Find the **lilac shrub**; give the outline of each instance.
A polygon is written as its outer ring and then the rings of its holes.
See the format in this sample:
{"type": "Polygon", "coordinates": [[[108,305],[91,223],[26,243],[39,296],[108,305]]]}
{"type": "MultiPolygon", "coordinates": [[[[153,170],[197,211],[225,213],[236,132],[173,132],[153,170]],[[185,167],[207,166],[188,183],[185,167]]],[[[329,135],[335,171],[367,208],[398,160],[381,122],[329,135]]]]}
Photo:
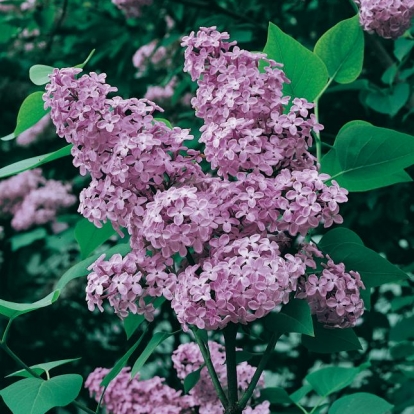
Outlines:
{"type": "MultiPolygon", "coordinates": [[[[103,312],[102,300],[106,299],[122,319],[130,313],[144,314],[149,321],[154,317],[153,299],[162,296],[169,300],[185,330],[190,326],[212,330],[225,328],[230,322],[246,324],[287,303],[298,290],[299,278],[307,287],[307,268],[315,268],[311,246],[299,246],[295,241],[298,235],[305,236],[322,223],[325,228],[342,221],[338,205],[347,201],[347,192],[326,174],[319,173],[317,159],[309,152],[313,133],[323,129],[312,112],[313,104],[297,97],[289,108],[290,97],[282,94],[283,85],[289,82],[279,64],[260,53],[256,54],[240,49],[235,42],[230,42],[228,33],[219,33],[213,26],[184,37],[182,45],[186,47],[184,68],[198,84],[197,95],[191,100],[197,116],[204,121],[200,142],[205,145],[204,153],[186,148],[185,141],[194,139],[188,130],[175,127],[171,129],[153,117],[155,112],[163,109],[147,99],[108,97],[117,89],[105,83],[105,75],[92,73],[78,77],[81,69],[55,69],[44,95],[46,109],[51,107],[51,116],[59,135],[73,145],[74,166],[79,167],[82,175],[89,173],[92,179],[90,186],[82,191],[79,211],[98,227],[109,220],[120,234],[125,227],[130,235],[131,253],[124,258],[116,256],[106,261],[103,256],[90,266],[91,273],[88,277],[87,298],[89,309],[99,308],[103,312]],[[206,173],[198,165],[204,157],[213,169],[206,173]],[[258,70],[261,62],[266,64],[264,71],[258,70]]],[[[355,324],[356,318],[347,316],[362,314],[344,305],[343,292],[355,306],[362,306],[357,287],[342,289],[339,281],[330,291],[342,304],[335,307],[329,299],[327,306],[335,310],[337,318],[327,315],[323,323],[343,327],[355,324]]],[[[348,279],[340,263],[334,273],[338,279],[348,279]]]]}
{"type": "Polygon", "coordinates": [[[375,32],[380,36],[389,39],[396,39],[402,35],[411,25],[411,20],[414,16],[414,0],[355,0],[355,2],[359,7],[360,22],[363,29],[371,33],[375,32]]]}
{"type": "Polygon", "coordinates": [[[40,169],[26,171],[6,180],[0,182],[0,212],[7,216],[12,216],[11,224],[14,229],[18,231],[25,230],[35,225],[40,225],[48,223],[54,223],[58,212],[63,209],[72,206],[76,201],[76,197],[70,193],[71,189],[70,184],[66,184],[56,180],[48,180],[43,177],[40,169]]]}
{"type": "MultiPolygon", "coordinates": [[[[131,380],[130,368],[123,368],[121,372],[109,385],[103,397],[103,404],[107,410],[108,414],[127,414],[131,413],[150,414],[166,413],[173,414],[197,413],[202,414],[223,414],[224,410],[218,398],[205,366],[200,373],[200,379],[186,396],[163,383],[164,379],[157,376],[147,380],[141,380],[138,375],[131,380]]],[[[187,343],[179,346],[172,355],[173,366],[179,379],[183,381],[187,375],[202,367],[204,363],[200,350],[195,343],[187,343]]],[[[216,342],[210,340],[209,345],[211,358],[220,380],[226,380],[226,371],[224,347],[216,342]]],[[[104,390],[100,383],[110,370],[102,368],[96,368],[88,377],[84,385],[98,402],[104,390]]],[[[238,377],[238,389],[241,394],[246,389],[254,373],[255,369],[244,361],[237,367],[238,377]]],[[[258,405],[248,405],[242,413],[249,414],[270,414],[269,403],[266,401],[258,405]]],[[[261,390],[264,386],[264,380],[262,375],[253,397],[258,398],[261,390]]]]}

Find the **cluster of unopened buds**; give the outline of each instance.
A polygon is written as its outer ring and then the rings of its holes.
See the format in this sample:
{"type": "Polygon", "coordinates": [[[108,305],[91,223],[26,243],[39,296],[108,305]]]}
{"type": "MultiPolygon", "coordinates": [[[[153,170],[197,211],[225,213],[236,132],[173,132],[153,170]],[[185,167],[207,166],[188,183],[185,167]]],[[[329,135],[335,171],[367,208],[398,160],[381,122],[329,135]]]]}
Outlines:
{"type": "Polygon", "coordinates": [[[191,100],[197,116],[203,120],[200,142],[204,144],[204,153],[188,149],[184,142],[194,140],[189,130],[168,126],[154,117],[154,112],[163,110],[148,99],[109,97],[116,89],[105,83],[105,74],[80,75],[81,69],[55,69],[44,94],[45,108],[51,108],[51,116],[59,135],[73,145],[74,163],[83,174],[89,173],[92,179],[90,186],[82,191],[79,211],[98,227],[109,219],[117,231],[125,227],[130,235],[131,253],[125,257],[115,256],[107,261],[102,256],[90,268],[87,290],[87,301],[92,311],[97,305],[102,312],[105,298],[122,319],[130,313],[142,313],[151,321],[154,316],[153,298],[163,296],[169,301],[184,329],[193,326],[208,329],[224,328],[229,322],[246,324],[267,314],[294,296],[308,300],[314,313],[327,326],[347,327],[354,325],[363,308],[358,289],[363,287],[357,272],[346,273],[342,264],[335,265],[328,257],[325,270],[317,271],[313,257],[322,254],[311,244],[298,245],[295,240],[322,224],[326,227],[342,222],[338,205],[347,201],[347,192],[327,175],[319,173],[316,158],[307,150],[312,144],[312,132],[323,129],[311,112],[313,104],[296,97],[287,111],[290,98],[282,94],[283,85],[289,82],[279,64],[260,53],[251,53],[228,41],[229,35],[210,27],[183,38],[182,45],[186,47],[184,68],[198,84],[197,96],[191,100]],[[204,172],[199,165],[203,158],[212,165],[210,172],[204,172]],[[259,71],[260,60],[267,64],[263,72],[259,71]]]}
{"type": "MultiPolygon", "coordinates": [[[[157,376],[147,380],[142,380],[137,376],[131,379],[130,369],[125,367],[109,385],[105,392],[102,403],[110,414],[127,414],[131,413],[154,414],[162,413],[177,414],[193,413],[204,414],[223,414],[224,410],[217,396],[211,379],[205,366],[200,350],[195,343],[186,343],[179,346],[172,355],[173,366],[179,379],[183,381],[191,373],[200,369],[200,379],[187,395],[182,395],[181,391],[177,391],[165,384],[165,379],[157,376]]],[[[217,342],[209,341],[208,345],[211,359],[220,381],[225,384],[227,376],[226,371],[224,347],[217,342]]],[[[98,368],[89,375],[84,385],[98,402],[104,389],[100,384],[110,369],[98,368]]],[[[241,394],[246,390],[253,376],[255,369],[245,361],[237,366],[238,382],[238,389],[241,394]]],[[[265,401],[256,405],[251,401],[242,413],[247,414],[270,414],[269,402],[265,401]]],[[[258,398],[264,385],[263,375],[259,381],[253,397],[258,398]]]]}

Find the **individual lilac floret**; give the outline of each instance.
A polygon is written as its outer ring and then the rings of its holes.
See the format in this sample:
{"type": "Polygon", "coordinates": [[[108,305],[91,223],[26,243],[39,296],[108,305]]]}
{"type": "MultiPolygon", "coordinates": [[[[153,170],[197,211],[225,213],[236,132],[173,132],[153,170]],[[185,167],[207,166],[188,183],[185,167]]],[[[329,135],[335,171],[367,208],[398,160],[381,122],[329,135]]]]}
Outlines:
{"type": "MultiPolygon", "coordinates": [[[[213,384],[206,367],[200,370],[200,379],[194,387],[190,390],[189,395],[192,399],[192,407],[199,407],[199,414],[223,414],[223,408],[215,391],[213,384]]],[[[195,343],[186,343],[181,345],[173,352],[172,359],[178,378],[184,381],[187,375],[199,369],[204,363],[201,353],[198,347],[195,343]]],[[[209,340],[208,345],[211,359],[219,379],[223,387],[227,382],[227,377],[225,359],[226,359],[224,347],[216,342],[209,340]]],[[[246,390],[255,372],[255,368],[250,365],[245,361],[237,366],[238,388],[240,395],[246,390]]],[[[242,412],[245,414],[270,414],[268,401],[253,408],[249,406],[242,412]]],[[[260,391],[264,386],[264,378],[262,374],[259,380],[254,396],[256,398],[260,396],[260,391]]]]}
{"type": "Polygon", "coordinates": [[[285,107],[291,98],[282,94],[283,85],[289,82],[281,68],[282,65],[266,58],[266,54],[249,52],[239,48],[235,42],[228,43],[229,33],[220,33],[210,26],[183,38],[182,45],[186,47],[184,68],[198,84],[197,96],[191,102],[196,111],[196,115],[204,120],[200,142],[205,143],[205,156],[220,176],[235,175],[240,171],[251,171],[271,175],[280,168],[288,168],[297,170],[315,168],[315,158],[306,150],[312,141],[311,130],[318,131],[323,128],[309,112],[313,105],[304,99],[295,98],[289,112],[284,113],[285,107]],[[259,62],[266,62],[265,72],[259,71],[259,62]]]}
{"type": "MultiPolygon", "coordinates": [[[[346,272],[344,263],[335,264],[329,256],[325,256],[328,260],[327,264],[321,263],[324,268],[319,275],[313,274],[309,275],[306,280],[302,279],[296,296],[307,300],[310,306],[312,314],[315,314],[319,322],[330,328],[346,328],[353,327],[364,312],[364,303],[360,295],[360,289],[366,289],[358,272],[352,271],[346,272]]],[[[321,253],[315,249],[313,254],[323,257],[321,253]]]]}
{"type": "Polygon", "coordinates": [[[110,305],[121,318],[125,318],[129,313],[136,314],[143,314],[148,321],[153,321],[155,310],[151,300],[162,295],[171,301],[177,278],[170,271],[167,275],[165,260],[158,256],[149,257],[135,252],[127,254],[124,258],[119,254],[115,254],[106,262],[104,254],[87,269],[92,270],[87,279],[86,296],[89,310],[94,310],[96,306],[102,312],[103,299],[107,299],[110,305]]]}
{"type": "Polygon", "coordinates": [[[355,2],[359,7],[360,23],[364,30],[370,33],[376,32],[378,35],[384,38],[396,39],[405,33],[405,31],[410,28],[412,19],[414,15],[414,0],[355,0],[355,2]]]}
{"type": "Polygon", "coordinates": [[[112,0],[112,3],[116,5],[120,10],[122,10],[127,18],[136,18],[141,16],[141,10],[142,6],[150,5],[152,4],[152,0],[112,0]]]}
{"type": "MultiPolygon", "coordinates": [[[[102,403],[105,407],[108,414],[130,414],[134,413],[145,414],[181,414],[188,413],[189,404],[188,403],[189,397],[180,395],[181,393],[164,384],[164,379],[157,376],[147,380],[140,380],[138,376],[131,379],[130,368],[123,368],[114,380],[111,381],[106,390],[102,403]]],[[[104,389],[100,384],[105,376],[109,373],[110,369],[101,368],[97,368],[90,374],[85,382],[85,386],[98,403],[104,389]]]]}
{"type": "Polygon", "coordinates": [[[189,266],[183,272],[178,275],[178,282],[172,303],[172,307],[184,329],[188,329],[187,324],[194,325],[201,329],[215,330],[224,328],[229,322],[246,324],[264,316],[273,310],[276,306],[289,301],[289,294],[296,289],[297,281],[305,272],[305,266],[301,258],[288,254],[281,256],[278,244],[258,235],[239,239],[223,247],[221,246],[212,251],[211,258],[201,260],[199,265],[189,266]]]}
{"type": "Polygon", "coordinates": [[[34,225],[39,225],[54,222],[58,211],[71,206],[76,202],[76,197],[70,193],[71,186],[55,180],[47,180],[43,177],[40,169],[26,171],[6,180],[0,182],[0,211],[4,214],[13,216],[11,223],[12,227],[18,231],[25,230],[34,225]]]}

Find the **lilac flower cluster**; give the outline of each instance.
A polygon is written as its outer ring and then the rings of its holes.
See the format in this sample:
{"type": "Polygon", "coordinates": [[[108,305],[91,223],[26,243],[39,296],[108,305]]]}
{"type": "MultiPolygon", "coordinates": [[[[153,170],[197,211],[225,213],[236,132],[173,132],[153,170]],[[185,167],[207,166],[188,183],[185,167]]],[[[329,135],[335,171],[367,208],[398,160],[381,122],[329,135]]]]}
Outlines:
{"type": "MultiPolygon", "coordinates": [[[[177,391],[164,384],[164,379],[157,376],[147,380],[141,380],[137,377],[131,379],[130,368],[123,368],[116,378],[112,380],[107,389],[103,398],[102,405],[106,407],[106,413],[112,414],[183,414],[188,412],[189,405],[185,396],[182,396],[180,391],[177,391]]],[[[88,376],[84,386],[89,389],[90,395],[95,397],[98,402],[104,389],[100,384],[102,380],[108,373],[111,369],[97,368],[88,376]]]]}
{"type": "Polygon", "coordinates": [[[171,62],[170,52],[165,46],[159,45],[158,40],[154,40],[149,43],[140,47],[135,53],[132,60],[134,67],[138,69],[138,76],[147,68],[149,63],[155,67],[161,63],[168,66],[171,62]]]}
{"type": "MultiPolygon", "coordinates": [[[[327,263],[322,263],[323,269],[318,276],[315,274],[311,274],[306,278],[301,278],[297,295],[298,298],[306,299],[310,306],[312,314],[315,314],[319,322],[323,323],[325,327],[336,328],[346,328],[353,327],[364,311],[364,303],[360,296],[360,289],[365,289],[359,273],[354,271],[346,272],[345,267],[343,263],[335,264],[328,255],[325,256],[313,246],[309,245],[306,253],[308,256],[312,255],[327,259],[327,263]]],[[[313,262],[310,267],[316,268],[313,262]]]]}
{"type": "Polygon", "coordinates": [[[124,13],[127,18],[137,18],[141,16],[141,10],[142,6],[150,5],[152,4],[152,0],[112,0],[112,3],[118,7],[124,13]]]}
{"type": "Polygon", "coordinates": [[[411,24],[411,20],[414,16],[414,0],[355,0],[355,2],[359,7],[360,23],[363,28],[370,33],[376,32],[381,37],[386,38],[395,39],[403,35],[406,30],[410,28],[411,24]]]}
{"type": "Polygon", "coordinates": [[[214,27],[201,29],[196,35],[192,32],[189,36],[183,38],[182,46],[186,46],[184,71],[189,72],[193,80],[197,80],[198,84],[197,96],[191,102],[196,111],[196,115],[204,120],[200,142],[206,143],[205,157],[219,173],[225,177],[229,174],[234,176],[240,171],[251,171],[272,176],[277,168],[293,168],[297,170],[315,168],[315,158],[306,150],[311,141],[310,134],[311,130],[318,131],[323,127],[317,123],[313,113],[308,119],[308,111],[314,106],[305,100],[296,98],[289,112],[284,114],[283,110],[291,98],[282,95],[283,84],[289,82],[281,68],[282,65],[266,58],[265,54],[248,52],[237,47],[235,42],[226,42],[229,37],[228,33],[219,33],[214,27]],[[258,68],[260,60],[267,63],[264,74],[258,68]]]}
{"type": "MultiPolygon", "coordinates": [[[[223,414],[223,408],[216,394],[211,380],[205,367],[200,371],[200,379],[188,395],[182,395],[181,391],[177,391],[164,384],[164,378],[156,377],[146,380],[140,380],[138,376],[131,379],[130,368],[123,368],[120,374],[109,384],[103,399],[103,404],[109,414],[157,414],[161,413],[176,414],[194,413],[205,414],[223,414]]],[[[197,345],[193,343],[181,344],[171,357],[178,376],[182,381],[190,373],[200,368],[203,364],[202,356],[197,345]]],[[[102,380],[110,370],[102,368],[96,368],[88,377],[84,385],[98,402],[104,389],[100,384],[102,380]]],[[[226,380],[225,357],[224,348],[217,343],[210,341],[209,345],[212,361],[218,373],[219,378],[222,382],[226,380]]],[[[245,362],[238,366],[239,391],[243,392],[247,387],[255,371],[253,367],[245,362]]],[[[254,407],[249,406],[242,412],[246,414],[270,414],[269,403],[266,401],[254,407]]],[[[255,397],[260,396],[260,389],[264,387],[264,381],[262,376],[255,392],[255,397]]]]}
{"type": "Polygon", "coordinates": [[[13,216],[11,223],[12,227],[18,231],[25,230],[34,225],[39,225],[51,222],[54,223],[58,210],[72,206],[76,201],[76,197],[70,193],[71,186],[55,180],[47,180],[43,177],[40,169],[26,171],[6,180],[0,182],[0,213],[13,216]]]}
{"type": "MultiPolygon", "coordinates": [[[[200,378],[196,385],[190,390],[189,395],[192,407],[199,407],[199,414],[223,414],[223,408],[216,394],[211,378],[208,373],[207,368],[204,366],[200,372],[200,378]]],[[[173,353],[172,358],[173,364],[179,378],[183,381],[191,373],[201,368],[204,364],[202,356],[198,346],[194,343],[186,343],[180,345],[173,353]]],[[[218,343],[210,340],[208,344],[210,356],[221,384],[227,384],[227,378],[224,347],[218,343]]],[[[246,390],[256,369],[246,362],[243,362],[237,366],[238,388],[240,395],[246,390]]],[[[269,407],[269,403],[266,401],[261,404],[254,407],[247,407],[242,413],[266,414],[270,413],[269,407]]],[[[264,379],[262,374],[259,380],[253,397],[258,398],[260,395],[260,391],[264,386],[264,379]]]]}
{"type": "Polygon", "coordinates": [[[87,297],[89,308],[102,310],[105,298],[122,319],[130,313],[143,313],[149,321],[153,318],[152,298],[163,296],[168,299],[185,329],[190,325],[208,329],[224,328],[229,322],[244,324],[264,316],[280,304],[288,302],[290,294],[297,291],[297,280],[304,275],[310,259],[302,253],[288,250],[297,235],[303,235],[323,222],[325,228],[342,221],[338,206],[347,200],[347,192],[334,181],[327,185],[329,175],[319,174],[315,159],[307,150],[312,141],[311,131],[322,128],[309,111],[313,105],[302,99],[295,99],[288,114],[284,109],[290,98],[282,95],[283,82],[288,82],[278,63],[269,60],[265,73],[258,71],[259,60],[266,57],[241,50],[233,43],[226,42],[229,36],[212,28],[204,28],[184,39],[183,44],[187,46],[185,68],[199,84],[197,95],[193,100],[197,113],[206,122],[201,130],[206,149],[204,155],[187,148],[183,142],[193,139],[188,130],[168,127],[153,117],[154,111],[162,109],[147,99],[107,97],[117,89],[105,83],[105,75],[90,74],[78,77],[80,69],[54,70],[44,98],[58,133],[73,145],[74,164],[80,168],[82,174],[90,173],[93,182],[81,194],[80,212],[98,226],[110,219],[115,229],[126,228],[129,234],[132,253],[123,259],[118,255],[106,262],[102,256],[92,267],[88,278],[87,297]],[[215,171],[206,175],[198,165],[205,156],[215,171]],[[248,108],[242,102],[251,102],[248,108]]]}

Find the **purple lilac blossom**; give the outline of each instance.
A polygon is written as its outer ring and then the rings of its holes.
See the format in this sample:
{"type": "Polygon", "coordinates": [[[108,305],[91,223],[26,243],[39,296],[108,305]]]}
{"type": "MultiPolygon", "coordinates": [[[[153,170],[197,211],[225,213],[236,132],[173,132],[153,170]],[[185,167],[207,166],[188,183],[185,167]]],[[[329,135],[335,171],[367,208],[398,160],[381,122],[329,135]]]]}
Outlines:
{"type": "MultiPolygon", "coordinates": [[[[103,399],[103,404],[109,414],[157,414],[161,413],[170,414],[223,414],[224,410],[217,396],[206,368],[204,367],[200,373],[200,379],[188,395],[184,395],[164,384],[164,378],[156,377],[146,380],[140,380],[138,376],[131,379],[130,368],[123,368],[121,372],[109,385],[103,399]]],[[[193,343],[187,343],[179,346],[172,356],[173,364],[179,379],[183,381],[188,374],[200,368],[203,364],[201,353],[197,345],[193,343]]],[[[210,340],[209,347],[212,361],[217,372],[220,382],[227,383],[224,346],[210,340]]],[[[84,385],[98,402],[104,388],[100,385],[102,380],[110,370],[102,368],[96,368],[88,377],[84,385]]],[[[238,380],[238,388],[240,393],[246,390],[256,369],[244,362],[237,366],[238,380]]],[[[246,414],[270,414],[269,402],[265,401],[257,406],[250,405],[242,412],[246,414]]],[[[264,380],[262,375],[254,394],[254,398],[259,398],[261,390],[264,386],[264,380]]]]}
{"type": "Polygon", "coordinates": [[[212,28],[202,28],[195,37],[194,32],[182,42],[187,46],[185,68],[199,84],[197,95],[193,100],[197,115],[204,119],[202,139],[206,146],[205,155],[187,148],[183,142],[193,139],[188,130],[169,127],[153,118],[155,111],[162,109],[147,99],[107,97],[117,89],[105,83],[105,74],[79,75],[80,69],[54,70],[44,98],[59,135],[73,145],[74,164],[80,168],[82,174],[90,173],[93,182],[81,194],[80,212],[98,226],[109,219],[118,232],[122,226],[128,230],[132,252],[123,259],[117,256],[107,261],[102,257],[90,267],[87,290],[88,307],[103,310],[103,300],[107,300],[122,319],[130,313],[142,313],[149,321],[154,318],[153,298],[163,296],[170,301],[185,330],[190,325],[211,329],[224,328],[228,322],[245,323],[264,316],[282,303],[287,303],[312,260],[302,253],[288,250],[298,235],[304,236],[321,223],[326,227],[342,222],[338,205],[347,201],[347,191],[333,181],[328,185],[329,175],[319,173],[316,160],[307,150],[312,141],[311,131],[323,128],[309,112],[314,106],[303,99],[295,99],[288,115],[283,111],[290,98],[282,95],[283,83],[288,82],[278,63],[269,60],[265,73],[259,73],[258,64],[264,55],[247,52],[226,41],[229,36],[212,28]],[[214,172],[205,174],[198,165],[204,156],[210,161],[214,172]],[[173,257],[182,256],[180,264],[174,264],[173,257]],[[248,109],[242,102],[250,102],[248,109]]]}
{"type": "MultiPolygon", "coordinates": [[[[193,406],[199,406],[199,414],[208,414],[212,413],[223,414],[223,408],[217,396],[210,376],[206,367],[203,367],[200,372],[200,379],[191,391],[190,389],[189,395],[193,400],[193,406]]],[[[198,347],[195,343],[186,343],[180,345],[173,353],[172,357],[173,365],[177,373],[178,378],[183,382],[187,375],[199,369],[204,363],[201,353],[198,347]]],[[[210,356],[219,380],[223,384],[227,384],[226,359],[224,347],[218,343],[210,340],[208,344],[210,356]]],[[[246,390],[255,372],[255,368],[250,365],[245,361],[237,365],[238,390],[240,395],[246,390]]],[[[253,396],[256,399],[260,396],[260,390],[264,388],[264,377],[262,373],[253,396]]],[[[269,413],[268,408],[264,409],[266,405],[261,407],[263,410],[252,411],[256,414],[261,413],[269,413]]]]}
{"type": "Polygon", "coordinates": [[[141,10],[142,6],[150,5],[152,4],[152,0],[112,0],[112,3],[117,6],[120,10],[122,10],[127,18],[137,18],[141,16],[141,10]]]}
{"type": "MultiPolygon", "coordinates": [[[[310,306],[312,314],[316,315],[318,321],[328,328],[349,328],[355,326],[358,320],[362,315],[364,311],[364,303],[360,295],[360,289],[366,289],[358,272],[352,271],[346,272],[344,263],[335,264],[329,256],[322,253],[314,246],[308,245],[304,247],[303,253],[313,262],[312,255],[328,261],[322,264],[323,270],[317,274],[313,273],[304,278],[300,278],[299,286],[296,297],[307,300],[310,306]]],[[[308,263],[309,267],[317,268],[315,263],[308,263]]]]}
{"type": "Polygon", "coordinates": [[[364,30],[370,33],[376,32],[378,35],[384,38],[396,39],[405,33],[405,31],[410,28],[412,19],[414,15],[414,0],[355,0],[355,2],[359,7],[360,23],[364,30]]]}
{"type": "Polygon", "coordinates": [[[272,176],[276,169],[288,168],[300,171],[304,169],[316,169],[315,158],[306,150],[312,141],[311,131],[318,131],[323,128],[309,111],[314,105],[303,99],[295,98],[289,112],[284,114],[284,109],[291,98],[282,94],[283,84],[289,82],[281,68],[282,65],[266,58],[264,53],[253,53],[240,49],[235,42],[227,42],[229,34],[225,32],[221,33],[212,28],[204,28],[183,38],[182,45],[186,47],[184,71],[189,72],[193,81],[197,80],[198,88],[196,97],[191,102],[196,111],[196,116],[204,120],[200,142],[205,143],[205,156],[219,175],[226,177],[230,175],[234,176],[240,171],[250,171],[272,176]],[[258,66],[260,61],[266,62],[265,72],[261,73],[258,66]]]}
{"type": "Polygon", "coordinates": [[[47,180],[43,177],[40,169],[26,171],[6,180],[0,182],[0,212],[6,215],[12,215],[11,226],[18,231],[25,230],[35,225],[39,225],[49,223],[53,223],[59,210],[69,207],[76,202],[76,197],[70,193],[71,186],[55,180],[47,180]]]}

